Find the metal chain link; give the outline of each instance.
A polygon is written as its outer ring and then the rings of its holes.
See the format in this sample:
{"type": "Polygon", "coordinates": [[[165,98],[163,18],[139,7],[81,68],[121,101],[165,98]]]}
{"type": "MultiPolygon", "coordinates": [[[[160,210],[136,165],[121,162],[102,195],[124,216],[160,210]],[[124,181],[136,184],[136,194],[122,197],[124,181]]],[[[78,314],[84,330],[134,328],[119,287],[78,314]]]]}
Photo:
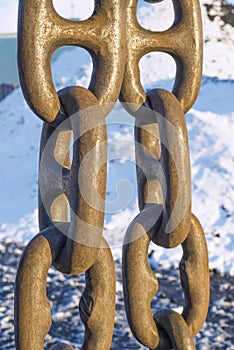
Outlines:
{"type": "MultiPolygon", "coordinates": [[[[148,250],[150,241],[166,248],[171,248],[182,244],[184,254],[181,264],[181,273],[183,280],[182,286],[185,294],[185,306],[183,314],[185,320],[189,319],[188,325],[193,336],[197,334],[205,320],[208,308],[209,298],[209,277],[207,251],[203,230],[195,217],[191,216],[190,179],[188,152],[187,132],[182,110],[178,101],[171,93],[163,90],[154,90],[148,93],[148,100],[150,104],[157,113],[151,113],[147,119],[142,116],[138,115],[136,123],[136,151],[140,214],[134,219],[127,232],[123,249],[123,261],[124,291],[127,316],[134,335],[143,345],[153,349],[158,345],[159,339],[157,328],[154,321],[150,307],[152,299],[158,288],[158,282],[149,267],[148,258],[148,250]],[[157,121],[159,126],[159,135],[166,132],[161,148],[158,142],[158,133],[154,134],[152,132],[157,121]],[[202,289],[195,281],[202,277],[202,289]],[[191,239],[196,240],[192,246],[191,239]],[[175,164],[179,165],[179,169],[175,168],[175,164]],[[199,304],[202,310],[197,310],[199,304]],[[194,259],[191,265],[190,259],[194,259]]],[[[183,335],[181,342],[185,341],[183,335]]],[[[167,350],[164,346],[159,348],[167,350]]],[[[157,320],[157,313],[154,318],[157,320]]]]}
{"type": "Polygon", "coordinates": [[[71,215],[71,222],[68,229],[65,233],[68,238],[54,265],[59,271],[69,274],[76,274],[84,272],[94,263],[101,243],[104,223],[106,184],[107,137],[105,119],[102,115],[97,99],[91,92],[83,88],[71,87],[60,91],[58,95],[65,111],[67,116],[61,124],[59,128],[55,128],[47,123],[44,123],[41,139],[39,182],[39,226],[41,231],[55,222],[60,222],[67,211],[65,206],[68,198],[71,215]],[[66,142],[58,143],[61,134],[70,139],[71,134],[67,133],[71,127],[74,136],[73,151],[73,158],[71,166],[64,167],[70,144],[66,142]],[[55,206],[56,213],[52,218],[53,208],[55,206]]]}
{"type": "MultiPolygon", "coordinates": [[[[72,87],[63,90],[58,93],[68,117],[59,127],[55,128],[46,123],[44,124],[41,141],[39,204],[39,224],[41,232],[28,245],[22,257],[18,270],[16,281],[15,316],[17,321],[15,329],[17,349],[43,349],[44,339],[51,326],[50,306],[46,296],[46,284],[49,267],[53,264],[56,269],[67,274],[79,274],[86,271],[86,288],[80,302],[80,313],[86,329],[83,346],[86,349],[105,349],[110,348],[113,332],[115,308],[115,271],[112,255],[108,245],[102,237],[104,218],[104,200],[100,202],[100,196],[95,195],[96,191],[105,199],[106,163],[106,125],[95,97],[90,91],[77,87],[72,87]],[[73,160],[70,168],[67,156],[69,149],[69,142],[59,142],[59,137],[65,133],[64,137],[70,139],[70,127],[73,131],[75,140],[73,148],[73,160]],[[88,162],[81,170],[79,165],[92,150],[92,163],[88,162]],[[79,188],[84,192],[93,196],[90,204],[85,201],[79,188]],[[70,203],[71,217],[71,222],[67,223],[68,202],[70,203]],[[101,141],[102,147],[98,147],[101,141]]],[[[53,349],[61,349],[59,345],[53,349]]]]}
{"type": "MultiPolygon", "coordinates": [[[[104,219],[107,147],[105,117],[111,110],[119,96],[126,109],[136,118],[135,131],[136,158],[140,214],[133,220],[127,231],[123,248],[123,280],[125,304],[129,324],[134,335],[143,345],[152,349],[195,349],[193,338],[201,328],[207,314],[209,299],[209,275],[206,242],[200,223],[191,212],[191,183],[188,138],[184,115],[194,103],[200,87],[202,67],[202,30],[199,0],[174,0],[175,22],[171,28],[163,32],[151,32],[141,28],[136,19],[137,0],[95,0],[95,10],[92,17],[82,23],[64,19],[56,13],[51,0],[19,0],[18,57],[19,74],[23,93],[30,107],[44,122],[41,140],[39,181],[39,220],[40,232],[29,244],[24,252],[19,265],[16,281],[15,304],[15,319],[16,349],[21,350],[42,350],[45,337],[51,326],[50,306],[46,296],[46,281],[49,268],[53,265],[60,271],[67,274],[86,273],[86,288],[80,302],[80,313],[85,326],[85,335],[82,349],[110,349],[114,324],[115,298],[115,269],[110,249],[102,236],[104,219]],[[185,300],[182,315],[170,310],[161,310],[152,315],[151,302],[158,288],[158,282],[148,263],[148,249],[151,241],[165,248],[173,248],[182,244],[183,255],[180,265],[180,271],[185,300]],[[76,45],[87,49],[92,55],[94,68],[89,89],[70,87],[57,93],[53,84],[50,65],[52,53],[62,45],[76,45]],[[161,51],[171,54],[177,63],[177,72],[172,93],[161,89],[152,90],[146,94],[140,82],[139,61],[143,55],[152,51],[161,51]],[[70,161],[69,150],[72,134],[74,138],[72,162],[70,161]]],[[[65,344],[56,344],[51,350],[73,349],[65,344]]],[[[160,0],[145,0],[149,2],[160,2],[160,0]]]]}

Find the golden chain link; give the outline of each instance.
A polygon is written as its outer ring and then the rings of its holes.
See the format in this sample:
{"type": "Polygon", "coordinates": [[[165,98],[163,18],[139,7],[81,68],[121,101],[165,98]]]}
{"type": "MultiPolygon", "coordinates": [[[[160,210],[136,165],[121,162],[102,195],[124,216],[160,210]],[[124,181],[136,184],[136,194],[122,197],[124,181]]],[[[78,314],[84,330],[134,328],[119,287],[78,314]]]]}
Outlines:
{"type": "MultiPolygon", "coordinates": [[[[195,349],[193,338],[201,328],[207,314],[209,299],[209,276],[207,250],[203,231],[199,222],[191,212],[191,186],[188,139],[184,115],[193,104],[199,91],[202,72],[202,27],[199,0],[174,0],[175,22],[171,28],[163,32],[153,32],[143,29],[138,23],[136,17],[137,0],[95,0],[95,11],[92,17],[82,23],[64,19],[57,14],[51,0],[19,0],[18,57],[19,74],[23,93],[31,109],[45,122],[42,130],[39,181],[39,223],[41,232],[30,242],[22,256],[16,279],[15,313],[16,345],[17,350],[42,350],[45,337],[51,325],[50,309],[46,294],[46,280],[49,267],[53,264],[58,270],[68,274],[86,273],[86,289],[81,299],[80,306],[81,317],[86,326],[82,349],[110,349],[114,325],[115,297],[115,273],[113,259],[108,245],[102,237],[104,218],[107,146],[105,117],[111,110],[119,96],[125,107],[136,119],[135,134],[136,156],[140,214],[133,220],[127,231],[123,248],[123,280],[126,311],[130,327],[134,335],[143,345],[152,349],[195,349]],[[170,310],[161,310],[153,315],[150,307],[152,299],[158,288],[158,282],[148,263],[148,248],[151,241],[165,248],[172,248],[182,244],[183,252],[180,268],[185,301],[182,315],[170,310]],[[56,49],[65,45],[75,45],[87,49],[92,55],[94,68],[89,89],[74,87],[66,88],[57,93],[53,84],[50,64],[51,56],[56,49]],[[161,89],[152,90],[146,94],[140,82],[139,62],[142,56],[152,51],[168,52],[176,60],[177,72],[172,93],[161,89]],[[73,159],[70,165],[69,148],[72,131],[74,136],[73,159]],[[69,206],[71,213],[70,223],[67,216],[69,206]]],[[[72,349],[67,344],[52,346],[51,350],[72,349]]],[[[160,0],[146,0],[151,3],[160,0]]]]}

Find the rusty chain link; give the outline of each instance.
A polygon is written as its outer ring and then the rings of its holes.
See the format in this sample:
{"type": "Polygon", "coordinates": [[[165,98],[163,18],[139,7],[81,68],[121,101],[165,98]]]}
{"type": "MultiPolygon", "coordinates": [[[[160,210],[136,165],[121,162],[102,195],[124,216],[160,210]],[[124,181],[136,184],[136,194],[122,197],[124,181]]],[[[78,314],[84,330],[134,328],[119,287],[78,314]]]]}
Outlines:
{"type": "MultiPolygon", "coordinates": [[[[30,107],[44,122],[41,140],[39,180],[39,222],[40,232],[29,244],[23,254],[18,269],[15,292],[15,320],[16,348],[20,350],[43,350],[44,339],[51,326],[50,306],[46,294],[46,283],[48,271],[51,265],[63,273],[72,274],[86,273],[86,288],[79,304],[82,320],[85,324],[85,335],[82,349],[110,349],[114,325],[115,299],[115,270],[110,248],[102,236],[105,210],[107,145],[105,117],[111,110],[119,96],[125,108],[136,118],[135,129],[136,162],[140,213],[130,225],[127,231],[123,248],[123,283],[126,313],[132,332],[139,342],[151,349],[195,349],[193,338],[200,330],[206,318],[209,300],[209,275],[206,243],[202,227],[197,219],[191,212],[191,182],[188,137],[184,115],[194,103],[200,87],[202,68],[202,27],[199,0],[173,0],[175,20],[171,28],[162,32],[153,32],[143,29],[138,23],[136,17],[137,0],[95,1],[95,12],[87,21],[75,22],[62,18],[56,13],[51,0],[19,0],[18,57],[19,74],[23,93],[30,107]],[[158,280],[150,268],[148,260],[148,249],[151,241],[165,248],[173,248],[182,244],[183,255],[180,265],[180,271],[185,300],[182,315],[172,310],[161,310],[152,315],[151,302],[158,288],[158,280]],[[92,56],[94,67],[89,88],[69,87],[57,92],[53,84],[50,63],[53,53],[59,46],[74,45],[87,49],[92,56]],[[168,52],[176,60],[177,72],[172,93],[161,89],[152,90],[146,94],[140,82],[139,62],[142,56],[152,51],[168,52]],[[72,134],[74,138],[72,162],[70,160],[69,150],[72,134]]],[[[65,344],[56,344],[51,350],[68,350],[73,348],[65,344]]],[[[149,2],[159,2],[162,0],[145,0],[149,2]]]]}

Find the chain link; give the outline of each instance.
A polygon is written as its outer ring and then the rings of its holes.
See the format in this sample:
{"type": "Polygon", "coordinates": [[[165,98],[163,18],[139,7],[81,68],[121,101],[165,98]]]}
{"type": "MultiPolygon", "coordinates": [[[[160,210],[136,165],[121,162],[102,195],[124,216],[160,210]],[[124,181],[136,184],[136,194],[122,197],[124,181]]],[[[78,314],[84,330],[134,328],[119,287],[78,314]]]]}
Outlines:
{"type": "Polygon", "coordinates": [[[136,152],[136,158],[138,177],[138,187],[140,206],[142,211],[146,204],[162,204],[163,211],[162,222],[160,228],[153,236],[152,240],[158,245],[168,248],[175,247],[183,242],[187,236],[190,229],[191,207],[191,190],[190,169],[189,152],[187,130],[183,112],[181,108],[180,104],[174,95],[164,90],[155,89],[149,92],[147,98],[148,103],[154,112],[146,119],[143,112],[143,116],[137,115],[135,132],[136,152]],[[160,198],[156,198],[161,192],[161,197],[162,203],[157,203],[160,198]],[[150,192],[152,198],[147,198],[150,192]],[[159,133],[154,134],[155,129],[159,133]]]}
{"type": "MultiPolygon", "coordinates": [[[[110,349],[114,324],[115,298],[115,273],[113,260],[109,246],[102,237],[105,210],[107,143],[105,117],[111,110],[119,96],[125,108],[135,117],[135,143],[140,214],[133,220],[127,231],[123,247],[123,282],[126,314],[133,334],[141,344],[151,349],[195,349],[193,338],[201,328],[206,318],[209,301],[209,274],[206,242],[202,228],[198,220],[191,212],[191,182],[188,137],[184,115],[194,103],[200,88],[202,68],[202,27],[199,0],[174,0],[175,22],[171,28],[163,32],[152,32],[141,28],[136,19],[137,0],[96,0],[94,15],[86,21],[76,22],[64,19],[56,13],[51,0],[19,0],[18,53],[19,74],[23,93],[30,107],[44,122],[41,139],[39,181],[39,221],[40,233],[29,243],[21,259],[16,277],[15,312],[16,348],[20,350],[42,350],[45,337],[51,326],[50,306],[46,294],[46,283],[48,271],[51,265],[61,272],[68,274],[86,273],[86,288],[80,302],[80,313],[85,326],[85,335],[82,349],[110,349]],[[158,281],[148,263],[148,249],[151,241],[165,248],[173,248],[182,244],[183,255],[180,265],[181,282],[185,298],[182,316],[171,310],[161,310],[152,315],[151,302],[158,289],[158,281]],[[74,87],[66,88],[57,93],[52,80],[50,61],[53,53],[59,46],[76,45],[88,50],[92,56],[94,67],[89,89],[74,87]],[[140,82],[139,62],[142,56],[152,51],[168,52],[176,60],[177,72],[172,93],[161,89],[152,90],[146,94],[140,82]],[[72,162],[69,151],[72,135],[74,139],[72,162]]],[[[68,350],[73,348],[65,344],[57,344],[50,350],[68,350]]],[[[159,2],[162,0],[145,0],[149,2],[159,2]]]]}
{"type": "MultiPolygon", "coordinates": [[[[49,226],[34,238],[29,244],[24,252],[19,265],[16,280],[15,303],[15,314],[16,324],[15,329],[17,349],[40,350],[44,348],[44,338],[49,331],[51,326],[51,315],[50,304],[46,294],[46,286],[48,271],[50,267],[54,262],[59,254],[65,240],[59,229],[49,226]]],[[[115,302],[115,270],[112,255],[107,243],[103,240],[95,261],[91,267],[86,273],[86,288],[81,298],[79,306],[81,318],[85,325],[85,333],[83,345],[83,349],[109,349],[111,345],[114,324],[115,302]]],[[[61,350],[61,344],[58,344],[50,349],[61,350]]],[[[73,349],[64,345],[66,350],[73,349]]]]}
{"type": "MultiPolygon", "coordinates": [[[[40,231],[56,221],[62,221],[65,207],[67,198],[70,206],[71,220],[69,227],[65,232],[67,239],[62,251],[54,264],[57,269],[64,273],[75,274],[85,272],[95,261],[97,253],[101,243],[104,221],[106,182],[107,139],[106,130],[106,124],[97,100],[91,92],[83,88],[75,87],[69,87],[57,93],[60,99],[67,116],[62,123],[60,128],[55,128],[46,123],[44,125],[41,140],[41,150],[39,180],[39,223],[40,231]],[[66,142],[58,143],[59,134],[69,131],[70,127],[73,132],[74,139],[73,150],[73,160],[70,167],[64,167],[70,144],[66,142]],[[51,209],[54,205],[56,209],[56,216],[51,217],[51,209]],[[66,194],[61,199],[59,204],[58,199],[61,194],[66,194]],[[61,132],[61,128],[67,130],[61,132]]],[[[68,133],[65,137],[71,137],[68,133]]]]}

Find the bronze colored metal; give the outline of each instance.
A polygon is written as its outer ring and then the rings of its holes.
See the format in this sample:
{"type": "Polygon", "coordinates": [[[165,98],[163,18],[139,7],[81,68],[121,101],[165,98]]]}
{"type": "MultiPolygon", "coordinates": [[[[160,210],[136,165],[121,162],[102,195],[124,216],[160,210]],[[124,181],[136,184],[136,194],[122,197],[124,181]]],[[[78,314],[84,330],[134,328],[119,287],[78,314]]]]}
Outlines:
{"type": "Polygon", "coordinates": [[[90,19],[78,23],[60,17],[55,11],[51,0],[20,0],[19,5],[18,49],[18,60],[20,81],[26,99],[33,111],[46,122],[53,122],[62,109],[52,81],[50,62],[53,52],[62,45],[74,45],[83,47],[91,53],[94,64],[93,76],[89,88],[96,96],[101,106],[103,106],[106,114],[110,112],[121,91],[121,100],[139,107],[145,102],[146,96],[140,81],[140,76],[138,64],[141,57],[151,51],[160,51],[168,53],[174,57],[177,64],[177,74],[173,91],[181,103],[183,109],[186,113],[194,102],[198,93],[201,79],[202,61],[202,30],[199,0],[174,0],[175,18],[175,23],[169,30],[162,32],[151,32],[144,29],[138,24],[136,17],[136,11],[138,0],[117,0],[113,2],[106,0],[96,1],[96,9],[94,14],[90,19]]]}
{"type": "Polygon", "coordinates": [[[125,17],[126,10],[125,3],[121,0],[114,1],[102,0],[96,2],[96,10],[93,16],[88,20],[81,22],[70,21],[59,16],[55,11],[51,0],[20,0],[19,5],[18,48],[18,57],[19,73],[22,89],[29,105],[36,114],[45,121],[52,122],[60,112],[61,108],[57,94],[53,84],[50,65],[51,57],[54,51],[61,46],[68,45],[74,45],[82,47],[88,50],[92,56],[94,64],[94,69],[90,89],[96,96],[101,106],[105,106],[105,113],[108,114],[119,95],[123,79],[125,60],[125,17]]]}
{"type": "Polygon", "coordinates": [[[182,243],[183,255],[180,265],[180,270],[182,286],[185,297],[185,303],[182,315],[189,327],[189,329],[193,337],[199,332],[206,319],[209,305],[210,289],[208,258],[207,247],[204,233],[200,223],[196,217],[192,214],[191,225],[191,230],[186,240],[182,243]]]}
{"type": "MultiPolygon", "coordinates": [[[[106,185],[106,125],[97,100],[91,92],[83,88],[71,87],[60,91],[59,96],[66,114],[62,123],[57,128],[45,123],[42,131],[39,179],[40,179],[39,218],[41,232],[27,247],[22,257],[18,270],[16,282],[15,314],[16,322],[16,348],[22,350],[43,350],[44,339],[51,326],[51,320],[49,303],[46,297],[46,281],[49,267],[53,264],[58,270],[68,274],[77,274],[85,271],[87,286],[80,303],[80,313],[86,328],[84,341],[82,349],[110,349],[114,323],[115,301],[115,273],[112,255],[107,243],[102,239],[106,185]],[[73,159],[70,166],[68,154],[72,129],[75,141],[73,147],[73,159]],[[67,223],[68,202],[71,210],[71,222],[67,223]]],[[[70,349],[69,345],[59,345],[53,349],[70,349]]]]}
{"type": "MultiPolygon", "coordinates": [[[[151,301],[158,289],[158,284],[157,279],[150,268],[148,261],[148,251],[150,238],[145,227],[146,217],[140,220],[140,215],[130,225],[125,238],[125,244],[123,248],[123,278],[125,305],[129,324],[134,335],[143,345],[152,349],[159,347],[159,349],[166,350],[172,349],[168,344],[168,339],[166,333],[160,334],[160,339],[156,325],[159,319],[160,326],[165,328],[165,324],[169,323],[168,319],[169,311],[166,311],[165,319],[163,325],[161,320],[164,319],[164,313],[156,313],[153,319],[151,308],[151,301]]],[[[207,248],[203,231],[199,222],[195,216],[192,216],[191,223],[191,229],[186,240],[182,245],[183,251],[183,256],[180,265],[182,284],[185,300],[182,316],[178,315],[175,319],[172,317],[173,328],[178,332],[179,341],[183,343],[174,349],[180,350],[187,349],[183,344],[184,339],[188,338],[190,343],[192,338],[199,332],[206,318],[209,304],[209,274],[207,248]]],[[[171,329],[166,328],[167,333],[171,338],[171,329]]],[[[148,206],[141,214],[150,211],[148,206]]],[[[151,215],[154,209],[151,208],[151,215]]]]}
{"type": "MultiPolygon", "coordinates": [[[[200,87],[202,68],[202,30],[199,0],[173,0],[175,20],[171,28],[163,32],[154,32],[146,30],[139,25],[136,18],[137,0],[95,0],[95,12],[88,20],[81,22],[67,20],[57,14],[51,0],[19,0],[18,57],[19,74],[23,93],[31,109],[44,121],[41,143],[39,183],[39,223],[41,232],[30,242],[22,257],[17,274],[15,304],[16,346],[17,350],[42,350],[45,336],[51,326],[50,307],[46,295],[46,277],[51,264],[64,273],[73,274],[86,272],[87,286],[80,303],[80,313],[86,329],[82,350],[110,350],[114,323],[115,291],[114,265],[110,249],[102,237],[104,219],[107,147],[105,119],[119,96],[129,112],[136,117],[135,136],[139,201],[140,213],[128,227],[123,248],[123,284],[127,317],[134,336],[144,345],[150,348],[187,350],[195,348],[193,338],[201,328],[207,314],[209,299],[209,276],[207,250],[203,231],[198,221],[191,213],[191,184],[188,139],[184,115],[194,103],[200,87]],[[148,263],[148,248],[151,241],[168,249],[182,244],[183,254],[180,267],[185,303],[182,315],[164,309],[152,316],[151,301],[158,288],[158,282],[148,263]],[[94,68],[89,89],[70,87],[62,90],[57,94],[52,79],[50,63],[53,52],[63,45],[73,45],[85,48],[92,56],[94,68]],[[140,81],[139,62],[142,56],[152,51],[161,51],[169,54],[175,59],[177,70],[173,93],[158,89],[145,93],[140,81]],[[74,136],[73,159],[70,161],[69,148],[72,135],[74,136]],[[70,207],[70,223],[67,217],[70,207]]],[[[50,350],[71,350],[70,345],[57,344],[50,350]]],[[[145,0],[154,4],[162,0],[145,0]]]]}
{"type": "Polygon", "coordinates": [[[187,130],[181,105],[175,96],[167,91],[160,89],[155,89],[148,93],[146,106],[151,107],[151,112],[141,114],[141,109],[133,114],[136,118],[135,137],[139,203],[140,213],[130,225],[127,231],[123,248],[123,278],[125,305],[128,320],[131,330],[140,343],[149,348],[167,350],[172,349],[196,349],[192,338],[198,333],[206,318],[209,302],[209,278],[208,257],[206,243],[203,231],[199,222],[191,213],[191,189],[189,152],[187,130]],[[171,248],[182,244],[183,252],[183,257],[180,264],[183,291],[185,296],[185,303],[182,315],[164,310],[153,317],[151,309],[151,301],[158,288],[158,281],[150,269],[148,261],[148,248],[151,240],[155,243],[166,248],[171,248]],[[149,198],[147,187],[154,191],[149,198]],[[160,325],[166,333],[156,327],[160,325]],[[160,190],[164,196],[159,196],[160,190]],[[201,279],[201,285],[196,282],[201,279]],[[151,184],[156,180],[156,185],[151,184]]]}
{"type": "MultiPolygon", "coordinates": [[[[28,245],[21,259],[18,270],[15,287],[15,315],[16,325],[15,329],[16,339],[16,349],[25,350],[40,350],[44,349],[44,339],[50,328],[51,324],[51,319],[50,304],[46,295],[46,285],[48,270],[51,265],[56,259],[64,243],[65,238],[57,228],[50,226],[35,237],[28,245]]],[[[86,273],[86,288],[82,296],[80,303],[80,311],[82,320],[85,324],[85,335],[82,349],[86,349],[90,350],[97,349],[110,349],[114,325],[115,303],[115,270],[112,255],[107,243],[103,240],[103,248],[99,249],[95,263],[92,266],[86,273]]],[[[50,349],[59,350],[61,349],[68,350],[73,348],[67,345],[58,344],[50,349]]]]}
{"type": "MultiPolygon", "coordinates": [[[[168,53],[175,59],[177,67],[177,72],[173,89],[173,93],[181,103],[182,108],[185,114],[189,110],[195,101],[199,91],[202,72],[202,26],[199,0],[173,0],[175,15],[175,21],[172,27],[166,31],[160,32],[154,32],[146,30],[139,25],[136,18],[136,7],[139,0],[127,0],[128,4],[126,7],[127,39],[128,40],[124,78],[121,94],[121,100],[131,104],[128,110],[135,112],[134,106],[140,106],[146,101],[146,95],[140,81],[139,60],[146,54],[153,51],[158,51],[168,53]]],[[[157,1],[147,1],[150,2],[159,2],[157,1]]]]}
{"type": "Polygon", "coordinates": [[[39,225],[42,230],[57,221],[63,221],[64,211],[68,212],[68,208],[63,207],[68,204],[61,199],[62,208],[56,203],[57,212],[56,218],[51,216],[50,209],[53,203],[61,194],[65,194],[70,206],[71,223],[66,233],[67,241],[53,265],[60,271],[69,274],[78,274],[84,272],[94,264],[101,243],[103,230],[105,206],[106,182],[107,139],[106,130],[106,124],[97,100],[91,92],[83,88],[77,87],[70,87],[60,91],[58,95],[66,114],[64,121],[59,128],[55,128],[45,122],[41,139],[41,150],[39,180],[39,225]],[[73,158],[71,166],[64,165],[69,148],[69,144],[65,142],[57,147],[59,136],[66,130],[73,129],[74,140],[73,151],[73,158]],[[61,164],[57,164],[60,157],[61,164]]]}
{"type": "MultiPolygon", "coordinates": [[[[158,345],[159,339],[158,331],[154,321],[151,309],[151,302],[158,289],[158,282],[148,263],[148,250],[150,242],[150,239],[145,228],[141,222],[139,216],[131,223],[127,231],[123,248],[123,287],[126,313],[129,325],[134,336],[141,344],[151,349],[155,349],[158,345]]],[[[141,215],[145,214],[145,219],[154,215],[153,208],[150,207],[141,212],[141,215]],[[146,214],[148,210],[149,215],[146,214]],[[150,208],[152,209],[150,213],[150,208]]],[[[144,224],[148,221],[144,220],[144,224]]]]}
{"type": "MultiPolygon", "coordinates": [[[[137,117],[135,130],[136,150],[136,158],[138,178],[138,187],[140,210],[144,209],[146,202],[144,195],[144,188],[148,182],[157,179],[161,186],[163,195],[162,222],[159,230],[153,235],[152,240],[158,245],[168,248],[176,247],[185,240],[190,230],[191,212],[191,182],[189,152],[187,130],[183,111],[179,102],[174,95],[167,91],[160,89],[156,89],[149,92],[147,96],[148,100],[148,105],[156,112],[152,114],[150,122],[144,119],[144,112],[142,118],[137,117]],[[158,125],[161,147],[158,143],[158,134],[155,135],[155,142],[152,142],[153,134],[153,127],[151,133],[145,133],[145,129],[149,122],[158,125]],[[153,147],[155,147],[156,159],[153,155],[153,147]],[[151,149],[151,154],[148,153],[151,149]]],[[[156,187],[155,198],[155,202],[159,192],[156,187]]]]}
{"type": "Polygon", "coordinates": [[[163,350],[169,349],[180,350],[196,350],[196,348],[191,334],[185,321],[182,316],[175,312],[171,310],[161,310],[154,315],[155,321],[157,325],[165,330],[169,337],[171,341],[171,345],[169,347],[165,346],[167,344],[162,341],[157,348],[163,350]]]}

